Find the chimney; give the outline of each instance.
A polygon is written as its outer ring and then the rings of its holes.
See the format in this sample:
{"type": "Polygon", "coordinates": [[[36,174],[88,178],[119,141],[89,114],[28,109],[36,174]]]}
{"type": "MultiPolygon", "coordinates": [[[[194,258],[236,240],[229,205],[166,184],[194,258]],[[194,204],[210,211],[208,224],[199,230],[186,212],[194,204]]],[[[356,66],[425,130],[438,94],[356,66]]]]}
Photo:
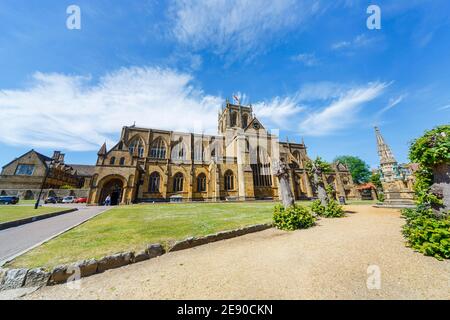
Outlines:
{"type": "Polygon", "coordinates": [[[65,154],[61,153],[60,152],[59,158],[59,162],[62,164],[64,164],[64,162],[65,154]]]}
{"type": "Polygon", "coordinates": [[[58,162],[60,158],[61,152],[59,151],[54,151],[52,159],[56,162],[58,162]]]}

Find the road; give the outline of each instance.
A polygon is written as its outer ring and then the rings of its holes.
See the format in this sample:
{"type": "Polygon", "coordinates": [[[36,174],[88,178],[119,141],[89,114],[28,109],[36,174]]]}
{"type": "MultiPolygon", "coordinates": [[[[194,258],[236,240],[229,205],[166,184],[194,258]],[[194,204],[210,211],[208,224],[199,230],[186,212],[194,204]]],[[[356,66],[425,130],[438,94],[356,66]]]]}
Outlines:
{"type": "Polygon", "coordinates": [[[0,231],[0,266],[2,265],[11,258],[31,249],[45,241],[59,234],[64,231],[90,219],[98,214],[108,210],[108,208],[102,207],[88,207],[84,205],[73,206],[67,205],[63,207],[66,208],[77,207],[78,211],[24,225],[0,231]]]}

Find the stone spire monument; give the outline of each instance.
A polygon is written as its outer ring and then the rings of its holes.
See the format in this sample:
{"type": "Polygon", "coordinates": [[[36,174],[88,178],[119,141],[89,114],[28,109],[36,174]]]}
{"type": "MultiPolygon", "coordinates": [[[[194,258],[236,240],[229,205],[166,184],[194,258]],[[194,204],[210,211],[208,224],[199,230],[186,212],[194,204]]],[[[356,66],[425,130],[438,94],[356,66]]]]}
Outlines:
{"type": "Polygon", "coordinates": [[[405,172],[404,168],[399,165],[392,152],[390,147],[385,141],[378,127],[375,127],[375,131],[377,143],[378,154],[380,158],[380,166],[381,180],[385,197],[384,205],[392,207],[409,207],[414,205],[414,193],[412,188],[413,183],[411,174],[405,172]]]}

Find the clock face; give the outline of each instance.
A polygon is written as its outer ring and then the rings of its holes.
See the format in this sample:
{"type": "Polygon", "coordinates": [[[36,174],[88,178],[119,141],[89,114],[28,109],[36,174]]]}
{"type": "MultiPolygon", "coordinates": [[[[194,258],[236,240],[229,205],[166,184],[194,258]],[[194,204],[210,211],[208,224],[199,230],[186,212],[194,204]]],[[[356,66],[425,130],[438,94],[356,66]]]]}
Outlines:
{"type": "Polygon", "coordinates": [[[253,124],[253,128],[257,130],[261,129],[260,128],[260,124],[256,122],[254,123],[253,124]]]}

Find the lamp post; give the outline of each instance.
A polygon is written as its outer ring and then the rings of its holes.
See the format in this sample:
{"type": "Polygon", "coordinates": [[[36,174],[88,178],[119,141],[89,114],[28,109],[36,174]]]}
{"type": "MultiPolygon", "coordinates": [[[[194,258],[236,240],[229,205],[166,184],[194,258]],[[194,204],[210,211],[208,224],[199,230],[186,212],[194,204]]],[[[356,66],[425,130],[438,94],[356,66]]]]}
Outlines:
{"type": "Polygon", "coordinates": [[[46,171],[41,187],[38,198],[35,204],[35,209],[38,209],[40,201],[43,191],[46,182],[50,172],[51,167],[52,168],[54,161],[55,160],[52,160],[46,170],[46,171]]]}

